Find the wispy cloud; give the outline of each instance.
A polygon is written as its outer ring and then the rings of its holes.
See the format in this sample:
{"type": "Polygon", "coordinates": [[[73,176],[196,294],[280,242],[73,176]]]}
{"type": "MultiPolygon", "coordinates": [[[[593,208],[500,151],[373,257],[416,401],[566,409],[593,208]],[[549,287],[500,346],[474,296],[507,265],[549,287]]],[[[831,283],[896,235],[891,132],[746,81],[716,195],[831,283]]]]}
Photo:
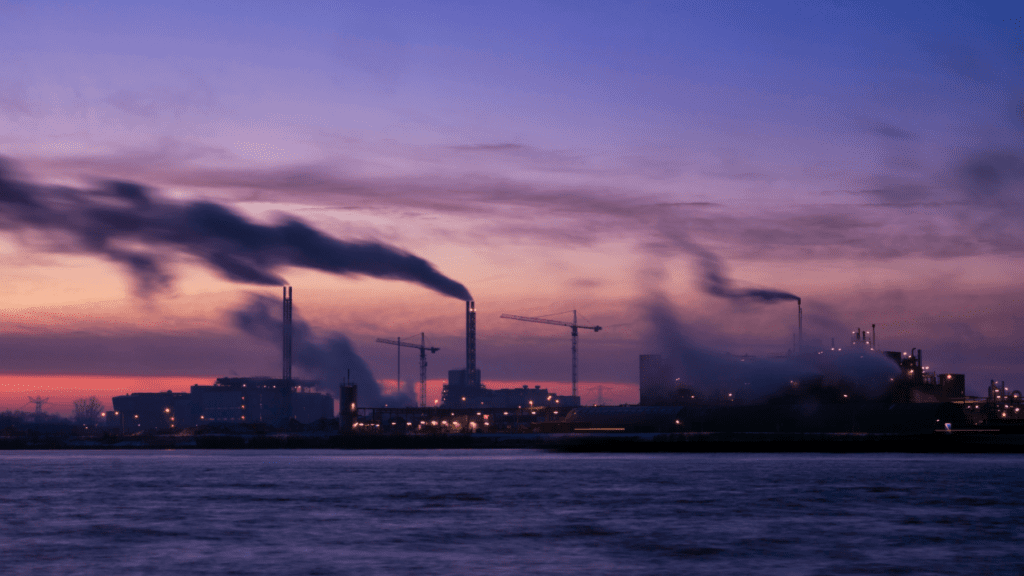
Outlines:
{"type": "Polygon", "coordinates": [[[871,126],[872,133],[881,136],[897,140],[913,140],[917,138],[916,134],[908,130],[891,124],[883,123],[877,123],[871,126]]]}
{"type": "Polygon", "coordinates": [[[13,120],[17,120],[23,117],[35,117],[39,115],[39,111],[36,106],[29,97],[24,87],[9,85],[7,86],[0,86],[0,113],[13,120]]]}
{"type": "Polygon", "coordinates": [[[186,114],[191,113],[208,114],[218,109],[219,105],[216,95],[205,81],[194,80],[189,87],[181,88],[170,86],[155,86],[144,88],[122,88],[114,91],[103,99],[103,102],[121,112],[149,119],[154,119],[166,114],[179,119],[186,114]]]}

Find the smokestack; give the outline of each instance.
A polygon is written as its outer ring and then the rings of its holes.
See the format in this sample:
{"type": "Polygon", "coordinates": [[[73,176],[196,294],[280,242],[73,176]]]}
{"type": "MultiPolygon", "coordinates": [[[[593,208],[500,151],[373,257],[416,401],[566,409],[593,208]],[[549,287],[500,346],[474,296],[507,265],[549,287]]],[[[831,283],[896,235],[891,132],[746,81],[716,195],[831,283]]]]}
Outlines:
{"type": "Polygon", "coordinates": [[[802,310],[801,299],[797,297],[798,311],[798,337],[797,352],[802,352],[802,310]]]}
{"type": "Polygon", "coordinates": [[[466,371],[467,385],[471,385],[478,384],[475,377],[476,371],[476,338],[475,307],[474,301],[466,301],[466,371]]]}
{"type": "Polygon", "coordinates": [[[350,369],[346,377],[346,381],[340,385],[339,422],[341,433],[351,433],[358,417],[357,406],[357,385],[350,383],[350,369]]]}
{"type": "Polygon", "coordinates": [[[283,318],[282,351],[283,355],[282,362],[282,378],[285,382],[286,387],[291,384],[292,372],[292,287],[285,286],[283,289],[283,318]]]}
{"type": "Polygon", "coordinates": [[[877,332],[876,325],[872,323],[871,340],[871,349],[876,351],[877,347],[877,332]]]}

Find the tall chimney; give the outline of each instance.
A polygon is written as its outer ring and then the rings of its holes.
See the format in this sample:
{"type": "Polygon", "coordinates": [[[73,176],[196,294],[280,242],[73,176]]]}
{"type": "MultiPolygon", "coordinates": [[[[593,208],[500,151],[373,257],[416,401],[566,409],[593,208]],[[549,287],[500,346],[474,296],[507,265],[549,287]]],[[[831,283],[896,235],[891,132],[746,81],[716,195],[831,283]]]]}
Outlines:
{"type": "Polygon", "coordinates": [[[357,399],[357,385],[352,383],[350,379],[350,370],[347,371],[346,380],[340,386],[339,419],[340,433],[351,433],[358,418],[357,399]]]}
{"type": "Polygon", "coordinates": [[[282,351],[283,355],[282,362],[282,378],[285,382],[286,387],[290,383],[292,376],[292,287],[287,286],[283,288],[283,334],[282,351]]]}
{"type": "Polygon", "coordinates": [[[797,298],[798,310],[798,343],[796,347],[798,352],[802,352],[802,310],[801,299],[797,298]]]}
{"type": "Polygon", "coordinates": [[[478,381],[475,377],[476,371],[476,338],[475,305],[474,301],[466,301],[466,384],[470,386],[478,385],[478,381]]]}

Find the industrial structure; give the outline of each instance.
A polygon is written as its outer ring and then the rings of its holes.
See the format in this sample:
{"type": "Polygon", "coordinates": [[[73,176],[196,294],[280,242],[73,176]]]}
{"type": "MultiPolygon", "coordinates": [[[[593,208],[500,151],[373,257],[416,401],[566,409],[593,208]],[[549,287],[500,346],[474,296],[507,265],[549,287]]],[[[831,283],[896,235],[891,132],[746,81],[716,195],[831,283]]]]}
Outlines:
{"type": "Polygon", "coordinates": [[[300,381],[292,379],[292,287],[283,287],[282,351],[282,375],[280,379],[265,377],[219,377],[213,385],[193,385],[188,393],[161,392],[157,393],[136,393],[113,397],[112,402],[118,426],[127,433],[156,429],[178,429],[205,424],[226,423],[263,423],[277,427],[287,426],[293,420],[303,424],[334,417],[334,400],[332,396],[314,391],[318,383],[311,381],[300,381]]]}
{"type": "MultiPolygon", "coordinates": [[[[579,325],[575,310],[572,322],[503,314],[502,318],[570,327],[572,338],[572,396],[560,396],[538,386],[504,389],[485,388],[477,361],[475,302],[466,301],[466,367],[449,371],[440,405],[426,406],[426,351],[435,352],[440,348],[428,347],[423,332],[418,343],[380,338],[376,341],[398,347],[398,378],[400,382],[400,354],[403,346],[420,350],[420,407],[359,407],[356,383],[347,378],[339,386],[338,430],[343,434],[377,433],[560,432],[605,433],[613,432],[698,433],[710,432],[918,434],[931,431],[986,430],[1024,431],[1023,395],[1002,382],[992,381],[986,397],[966,397],[964,374],[937,373],[924,363],[922,350],[878,352],[877,330],[854,330],[847,345],[806,352],[802,348],[802,305],[798,299],[798,320],[793,351],[780,358],[798,365],[824,367],[854,350],[893,368],[884,393],[876,397],[859,391],[839,374],[826,371],[803,381],[778,381],[773,394],[741,399],[724,379],[720,390],[709,390],[701,382],[689,382],[675,372],[673,363],[656,354],[639,355],[639,406],[581,406],[577,390],[578,329],[599,331],[602,327],[579,325]]],[[[125,432],[157,429],[172,430],[207,424],[266,424],[276,427],[334,418],[334,398],[316,391],[317,382],[292,379],[292,289],[286,286],[283,296],[282,377],[219,377],[213,385],[193,385],[188,393],[136,393],[113,398],[114,410],[106,414],[108,425],[113,422],[125,432]]],[[[753,360],[752,356],[734,356],[736,363],[753,360]]]]}
{"type": "MultiPolygon", "coordinates": [[[[477,366],[476,349],[476,310],[474,301],[467,301],[466,306],[466,369],[449,370],[448,383],[443,386],[441,406],[445,408],[509,408],[514,409],[545,406],[556,407],[574,407],[580,404],[579,397],[575,394],[568,396],[560,396],[538,386],[507,389],[488,389],[483,385],[480,370],[477,366]]],[[[575,337],[576,331],[575,327],[573,331],[575,337]]]]}
{"type": "Polygon", "coordinates": [[[547,318],[529,317],[506,314],[502,314],[500,318],[562,326],[571,328],[572,347],[571,348],[572,369],[571,378],[571,395],[576,398],[578,394],[577,386],[578,382],[578,329],[582,328],[598,332],[602,329],[601,326],[582,326],[577,323],[577,311],[573,309],[573,320],[571,323],[547,318]]]}
{"type": "Polygon", "coordinates": [[[213,385],[193,385],[188,393],[163,392],[159,393],[135,393],[113,397],[113,408],[120,416],[118,425],[127,433],[153,429],[178,429],[206,424],[243,423],[263,423],[276,427],[286,426],[292,420],[305,424],[334,416],[334,398],[330,395],[312,391],[316,383],[308,381],[291,381],[262,377],[228,377],[217,379],[213,385]]]}
{"type": "Polygon", "coordinates": [[[797,353],[801,352],[803,348],[802,318],[802,300],[799,298],[797,298],[798,314],[798,339],[796,344],[794,348],[797,353]]]}
{"type": "MultiPolygon", "coordinates": [[[[649,354],[639,356],[640,405],[636,406],[586,407],[572,410],[565,422],[574,430],[673,432],[728,432],[847,433],[852,432],[913,433],[978,429],[1024,431],[1022,394],[995,380],[990,384],[987,397],[977,398],[965,395],[965,374],[937,373],[924,363],[922,350],[913,347],[910,352],[890,351],[879,353],[892,362],[894,375],[881,397],[867,397],[848,388],[842,378],[830,375],[805,382],[779,381],[774,394],[755,402],[735,402],[736,395],[705,391],[675,375],[672,364],[659,355],[649,354]]],[[[848,350],[877,351],[876,325],[870,331],[859,329],[852,331],[848,350]]],[[[795,360],[828,360],[828,355],[843,353],[834,343],[831,349],[796,355],[795,360]]],[[[739,363],[753,357],[734,357],[739,363]]]]}
{"type": "Polygon", "coordinates": [[[695,392],[681,383],[679,379],[675,377],[671,365],[665,361],[661,355],[639,355],[639,380],[640,406],[672,406],[688,404],[697,399],[695,392]]]}
{"type": "Polygon", "coordinates": [[[894,351],[888,351],[884,353],[897,364],[901,371],[901,377],[894,381],[892,396],[893,401],[918,403],[933,402],[946,402],[961,401],[965,399],[965,374],[936,374],[927,366],[923,365],[922,350],[913,347],[909,353],[894,351]]]}
{"type": "Polygon", "coordinates": [[[425,333],[420,333],[421,341],[419,345],[406,342],[402,342],[400,337],[393,340],[378,337],[377,342],[398,346],[397,359],[396,386],[401,387],[401,346],[409,347],[418,349],[420,352],[420,397],[419,405],[423,407],[427,406],[426,394],[426,383],[427,379],[426,370],[427,366],[426,351],[435,353],[441,349],[437,347],[427,347],[425,343],[425,333]]]}
{"type": "Polygon", "coordinates": [[[340,385],[339,392],[339,432],[344,433],[348,433],[352,432],[358,419],[357,390],[357,385],[351,383],[350,379],[348,376],[345,382],[340,385]]]}

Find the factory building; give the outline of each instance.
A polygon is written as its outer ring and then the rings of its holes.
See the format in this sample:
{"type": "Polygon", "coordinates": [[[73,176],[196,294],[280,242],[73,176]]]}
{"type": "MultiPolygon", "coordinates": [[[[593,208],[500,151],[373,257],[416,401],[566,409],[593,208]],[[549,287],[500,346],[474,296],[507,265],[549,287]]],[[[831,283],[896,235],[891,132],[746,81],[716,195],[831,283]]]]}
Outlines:
{"type": "Polygon", "coordinates": [[[249,378],[219,378],[213,386],[194,385],[191,389],[193,415],[192,421],[198,423],[221,422],[264,422],[277,426],[293,419],[301,423],[309,423],[324,418],[334,418],[334,401],[332,395],[314,392],[315,382],[293,380],[290,385],[282,379],[253,377],[249,378]]]}
{"type": "MultiPolygon", "coordinates": [[[[825,370],[822,376],[797,388],[780,380],[777,393],[753,405],[707,397],[690,390],[674,375],[672,363],[655,354],[639,356],[640,405],[633,407],[599,407],[574,410],[567,421],[573,428],[674,431],[849,432],[885,432],[928,431],[938,427],[962,428],[985,422],[989,424],[1024,419],[1020,392],[1012,392],[1004,385],[993,384],[986,399],[966,399],[964,374],[936,373],[923,363],[923,353],[916,348],[909,352],[883,352],[899,370],[888,385],[888,392],[880,398],[859,397],[853,393],[846,395],[842,377],[825,370]],[[664,408],[664,412],[648,412],[657,408],[664,408]]],[[[856,330],[853,334],[850,350],[875,351],[874,325],[871,332],[856,330]]],[[[828,350],[800,354],[812,366],[817,354],[830,354],[828,350]]]]}
{"type": "Polygon", "coordinates": [[[900,402],[942,402],[959,401],[965,399],[965,374],[937,374],[923,364],[922,353],[921,349],[913,348],[910,353],[894,351],[888,351],[884,353],[899,366],[901,371],[901,377],[894,383],[892,400],[900,402]]]}
{"type": "Polygon", "coordinates": [[[113,410],[105,413],[108,426],[119,429],[126,434],[157,429],[178,429],[189,426],[189,420],[192,413],[190,395],[186,393],[176,393],[169,391],[156,393],[134,393],[112,398],[113,410]]]}
{"type": "Polygon", "coordinates": [[[967,397],[962,402],[964,409],[975,424],[1000,425],[1014,425],[1020,430],[1021,425],[1024,425],[1024,403],[1021,392],[1017,390],[1011,391],[1005,382],[992,380],[988,388],[986,397],[967,397]]]}
{"type": "Polygon", "coordinates": [[[696,393],[680,383],[679,379],[675,378],[671,365],[664,361],[661,355],[639,355],[639,372],[640,406],[678,406],[691,403],[696,400],[696,393]]]}
{"type": "Polygon", "coordinates": [[[112,398],[114,411],[120,415],[120,428],[127,433],[158,429],[177,429],[215,423],[264,423],[277,427],[286,425],[291,419],[306,424],[325,418],[334,418],[334,398],[330,395],[311,391],[313,383],[308,381],[296,382],[287,387],[283,380],[261,377],[249,378],[220,378],[212,385],[192,385],[190,393],[136,393],[112,398]]]}
{"type": "Polygon", "coordinates": [[[189,393],[135,393],[113,398],[114,411],[120,419],[122,432],[130,433],[155,429],[176,429],[214,423],[265,423],[276,427],[285,426],[292,420],[305,424],[334,417],[334,400],[331,395],[315,392],[316,382],[292,379],[292,288],[285,286],[283,301],[282,346],[282,378],[256,377],[219,377],[213,385],[193,385],[189,393]]]}

